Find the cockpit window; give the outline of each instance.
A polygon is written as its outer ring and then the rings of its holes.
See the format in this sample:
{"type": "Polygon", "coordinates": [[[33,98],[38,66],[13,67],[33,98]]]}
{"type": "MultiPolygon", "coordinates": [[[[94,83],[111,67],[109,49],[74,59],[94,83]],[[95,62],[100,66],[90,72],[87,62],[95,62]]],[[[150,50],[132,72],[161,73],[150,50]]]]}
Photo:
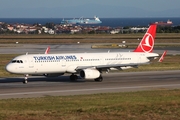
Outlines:
{"type": "Polygon", "coordinates": [[[16,60],[12,60],[12,63],[16,63],[16,60]]]}
{"type": "Polygon", "coordinates": [[[23,61],[21,60],[12,60],[11,63],[23,63],[23,61]]]}

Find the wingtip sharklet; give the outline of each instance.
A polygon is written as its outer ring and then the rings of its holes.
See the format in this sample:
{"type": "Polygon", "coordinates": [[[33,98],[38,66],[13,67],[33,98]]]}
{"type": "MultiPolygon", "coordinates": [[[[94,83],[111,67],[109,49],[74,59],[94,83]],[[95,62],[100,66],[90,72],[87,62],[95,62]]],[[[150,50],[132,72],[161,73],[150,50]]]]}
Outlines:
{"type": "Polygon", "coordinates": [[[50,50],[50,46],[48,46],[45,52],[45,54],[48,54],[50,50]]]}
{"type": "Polygon", "coordinates": [[[158,61],[159,62],[163,62],[165,56],[166,56],[167,51],[168,50],[164,51],[162,55],[158,61]]]}

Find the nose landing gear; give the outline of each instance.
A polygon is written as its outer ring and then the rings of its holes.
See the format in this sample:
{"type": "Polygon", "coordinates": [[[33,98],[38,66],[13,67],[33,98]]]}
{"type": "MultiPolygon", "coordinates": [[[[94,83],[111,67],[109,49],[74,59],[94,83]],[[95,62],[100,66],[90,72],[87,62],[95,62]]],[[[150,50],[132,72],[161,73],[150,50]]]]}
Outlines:
{"type": "Polygon", "coordinates": [[[28,76],[30,75],[26,74],[24,76],[23,84],[27,84],[28,82],[28,76]]]}

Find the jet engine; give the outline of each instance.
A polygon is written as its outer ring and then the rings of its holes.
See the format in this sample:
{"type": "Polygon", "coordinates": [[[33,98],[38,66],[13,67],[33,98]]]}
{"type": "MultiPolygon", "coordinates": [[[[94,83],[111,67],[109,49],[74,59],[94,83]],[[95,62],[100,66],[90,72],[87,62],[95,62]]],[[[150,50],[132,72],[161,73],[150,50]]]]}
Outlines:
{"type": "Polygon", "coordinates": [[[99,77],[100,76],[100,72],[98,70],[94,69],[84,69],[80,71],[80,77],[84,79],[94,79],[99,77]]]}

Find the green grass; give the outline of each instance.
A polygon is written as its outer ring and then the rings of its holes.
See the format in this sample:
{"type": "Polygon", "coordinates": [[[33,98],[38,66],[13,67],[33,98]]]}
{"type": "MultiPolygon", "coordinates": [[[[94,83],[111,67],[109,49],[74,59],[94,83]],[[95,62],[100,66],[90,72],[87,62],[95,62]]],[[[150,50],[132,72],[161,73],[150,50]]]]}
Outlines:
{"type": "Polygon", "coordinates": [[[180,117],[180,90],[157,90],[155,91],[128,92],[124,93],[110,93],[112,94],[107,93],[103,94],[87,95],[67,96],[63,96],[55,97],[49,96],[41,98],[30,98],[14,99],[0,100],[0,119],[7,120],[58,120],[116,120],[122,120],[126,119],[131,120],[150,120],[154,119],[163,120],[178,120],[180,117]]]}

